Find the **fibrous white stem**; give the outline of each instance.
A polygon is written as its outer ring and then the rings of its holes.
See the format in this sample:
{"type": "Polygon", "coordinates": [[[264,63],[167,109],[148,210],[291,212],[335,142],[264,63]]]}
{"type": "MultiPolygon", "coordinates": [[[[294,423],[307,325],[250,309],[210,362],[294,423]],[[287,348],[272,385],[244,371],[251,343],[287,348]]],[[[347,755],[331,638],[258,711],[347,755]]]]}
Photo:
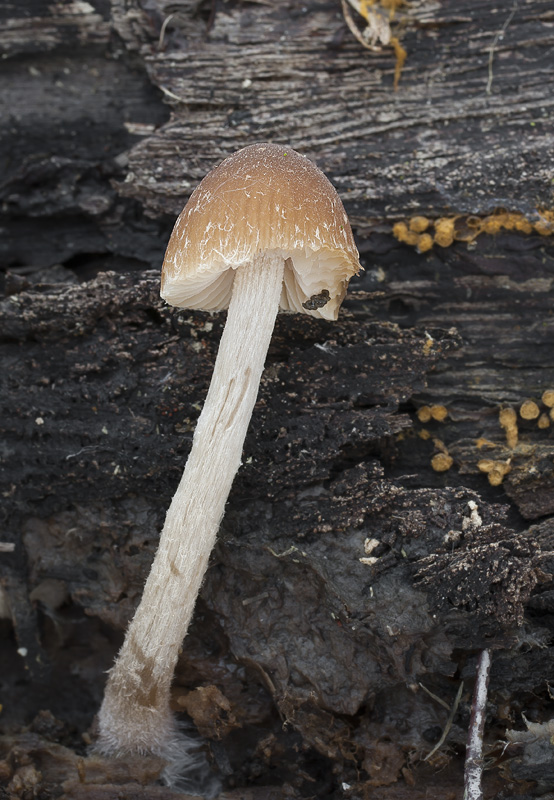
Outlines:
{"type": "Polygon", "coordinates": [[[208,394],[195,431],[192,447],[182,478],[168,511],[157,551],[141,602],[131,623],[116,662],[110,673],[99,717],[99,749],[105,753],[148,752],[165,756],[175,737],[175,725],[169,707],[169,692],[178,653],[189,624],[234,477],[240,465],[243,444],[257,395],[261,376],[278,309],[283,280],[284,264],[282,255],[259,254],[253,263],[238,268],[234,280],[233,292],[208,394]]]}

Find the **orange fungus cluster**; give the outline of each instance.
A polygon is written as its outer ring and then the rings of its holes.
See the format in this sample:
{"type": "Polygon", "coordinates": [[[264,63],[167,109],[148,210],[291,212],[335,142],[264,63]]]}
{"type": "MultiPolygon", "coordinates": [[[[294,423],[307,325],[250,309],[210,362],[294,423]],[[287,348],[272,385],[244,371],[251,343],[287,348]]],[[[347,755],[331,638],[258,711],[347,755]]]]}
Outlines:
{"type": "Polygon", "coordinates": [[[521,214],[502,211],[484,217],[459,215],[450,217],[443,217],[433,220],[423,216],[415,216],[406,222],[397,222],[393,227],[393,234],[399,241],[415,247],[420,253],[428,252],[435,244],[447,248],[455,241],[472,242],[480,233],[497,234],[502,230],[515,231],[528,234],[535,232],[545,236],[554,234],[554,211],[538,210],[534,219],[530,220],[521,214]]]}

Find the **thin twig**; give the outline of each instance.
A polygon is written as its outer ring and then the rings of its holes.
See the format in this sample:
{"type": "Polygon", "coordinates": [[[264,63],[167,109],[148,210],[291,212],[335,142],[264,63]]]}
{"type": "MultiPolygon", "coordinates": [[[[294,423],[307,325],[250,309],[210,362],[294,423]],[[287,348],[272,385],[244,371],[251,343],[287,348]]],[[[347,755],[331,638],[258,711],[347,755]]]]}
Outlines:
{"type": "Polygon", "coordinates": [[[453,721],[460,702],[464,686],[463,682],[461,682],[455,699],[441,736],[439,740],[435,746],[423,760],[428,761],[431,757],[443,744],[452,726],[453,721]]]}
{"type": "Polygon", "coordinates": [[[159,87],[164,94],[172,99],[173,99],[181,103],[184,102],[180,97],[162,85],[159,85],[159,87]]]}
{"type": "Polygon", "coordinates": [[[501,29],[496,34],[489,51],[488,72],[488,80],[486,90],[486,94],[491,94],[493,78],[493,65],[494,53],[499,40],[504,34],[511,22],[518,8],[518,0],[514,0],[514,4],[512,10],[501,29]]]}
{"type": "Polygon", "coordinates": [[[422,690],[428,694],[432,698],[447,710],[449,710],[450,706],[443,699],[439,697],[428,689],[422,682],[418,682],[418,684],[422,690]]]}
{"type": "Polygon", "coordinates": [[[483,800],[482,781],[483,759],[483,736],[486,713],[487,693],[491,661],[490,651],[486,649],[481,652],[477,664],[476,678],[472,702],[468,736],[464,774],[464,800],[483,800]]]}
{"type": "Polygon", "coordinates": [[[168,25],[174,17],[174,14],[169,14],[164,20],[160,31],[158,43],[158,50],[161,51],[164,46],[164,40],[166,29],[168,25]]]}

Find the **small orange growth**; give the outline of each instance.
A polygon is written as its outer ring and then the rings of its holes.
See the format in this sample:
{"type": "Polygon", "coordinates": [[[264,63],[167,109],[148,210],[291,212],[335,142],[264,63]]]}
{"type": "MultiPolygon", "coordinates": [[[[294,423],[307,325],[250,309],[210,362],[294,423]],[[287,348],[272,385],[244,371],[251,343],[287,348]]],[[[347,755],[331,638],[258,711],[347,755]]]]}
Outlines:
{"type": "Polygon", "coordinates": [[[429,422],[432,418],[431,410],[426,404],[417,410],[417,416],[420,422],[425,423],[429,422]]]}
{"type": "Polygon", "coordinates": [[[498,219],[501,223],[503,228],[507,230],[514,230],[516,222],[517,216],[518,215],[506,213],[508,214],[502,214],[498,215],[498,219]]]}
{"type": "Polygon", "coordinates": [[[455,218],[441,218],[436,220],[434,225],[435,231],[434,239],[435,243],[442,247],[448,247],[454,242],[454,234],[455,218]]]}
{"type": "Polygon", "coordinates": [[[522,217],[519,217],[515,223],[515,230],[528,234],[532,233],[533,227],[529,221],[522,217]]]}
{"type": "Polygon", "coordinates": [[[530,420],[536,419],[539,416],[540,412],[538,405],[534,401],[530,400],[526,400],[520,407],[520,415],[523,419],[530,420]]]}
{"type": "Polygon", "coordinates": [[[533,225],[535,231],[542,235],[551,235],[554,231],[554,211],[538,210],[540,220],[533,225]]]}
{"type": "Polygon", "coordinates": [[[433,238],[429,234],[425,233],[419,236],[419,240],[417,244],[417,249],[419,253],[423,253],[428,251],[432,249],[433,243],[433,238]]]}
{"type": "Polygon", "coordinates": [[[516,230],[528,234],[533,232],[533,224],[519,213],[497,213],[486,217],[481,221],[479,233],[480,231],[493,235],[499,233],[501,229],[510,230],[516,230]]]}
{"type": "Polygon", "coordinates": [[[539,428],[541,429],[545,429],[549,427],[550,427],[550,421],[549,417],[546,413],[542,413],[539,418],[537,423],[539,428]]]}
{"type": "Polygon", "coordinates": [[[421,439],[426,440],[430,439],[431,437],[431,433],[426,429],[421,429],[418,434],[421,439]]]}
{"type": "Polygon", "coordinates": [[[408,223],[397,223],[393,229],[393,233],[399,240],[416,247],[421,252],[425,252],[434,244],[444,247],[448,247],[455,241],[471,242],[482,233],[494,235],[503,230],[517,231],[528,235],[534,231],[542,235],[550,235],[554,233],[554,211],[542,210],[537,210],[538,219],[531,221],[518,212],[499,212],[482,217],[471,215],[466,216],[442,217],[433,222],[425,217],[417,215],[411,218],[408,223]],[[422,237],[416,238],[415,234],[421,234],[431,237],[432,241],[431,246],[427,238],[422,241],[422,237]],[[396,230],[397,226],[404,226],[396,230]]]}
{"type": "Polygon", "coordinates": [[[510,449],[515,448],[518,442],[518,438],[517,415],[514,409],[510,407],[500,409],[499,416],[499,421],[501,426],[505,429],[507,444],[510,449]]]}
{"type": "MultiPolygon", "coordinates": [[[[433,245],[433,239],[428,233],[419,233],[412,229],[412,220],[409,227],[405,222],[398,222],[393,227],[393,235],[400,241],[417,248],[418,252],[422,253],[431,249],[433,245]]],[[[418,217],[413,219],[421,220],[425,218],[418,217]]]]}
{"type": "Polygon", "coordinates": [[[439,472],[443,472],[447,471],[452,467],[453,463],[453,458],[447,453],[442,452],[434,455],[431,461],[431,465],[433,470],[439,472]]]}
{"type": "Polygon", "coordinates": [[[439,405],[433,405],[430,409],[430,413],[432,418],[437,421],[444,421],[448,415],[448,411],[445,406],[439,405]]]}
{"type": "Polygon", "coordinates": [[[511,471],[511,467],[504,468],[503,466],[496,469],[491,470],[488,474],[488,479],[489,483],[493,486],[497,486],[501,485],[506,474],[511,471]]]}
{"type": "Polygon", "coordinates": [[[543,404],[549,408],[554,407],[554,390],[550,389],[551,390],[545,390],[542,395],[541,400],[543,404]]]}
{"type": "Polygon", "coordinates": [[[499,233],[503,226],[502,220],[500,215],[494,215],[486,218],[483,222],[483,230],[487,233],[493,235],[499,233]]]}
{"type": "Polygon", "coordinates": [[[511,470],[510,462],[509,460],[505,462],[488,459],[484,459],[478,462],[477,466],[480,471],[486,473],[490,484],[494,486],[497,486],[501,484],[506,474],[508,474],[511,470]]]}
{"type": "Polygon", "coordinates": [[[421,216],[415,216],[410,219],[409,224],[409,229],[416,233],[422,233],[427,230],[430,224],[430,220],[428,218],[421,216]]]}
{"type": "Polygon", "coordinates": [[[507,407],[500,410],[499,415],[499,421],[501,426],[505,428],[512,427],[517,424],[517,415],[514,409],[510,407],[507,407]]]}
{"type": "Polygon", "coordinates": [[[398,222],[393,227],[393,235],[400,241],[410,245],[417,246],[420,237],[417,233],[409,230],[405,222],[398,222]]]}
{"type": "Polygon", "coordinates": [[[448,451],[446,446],[443,441],[437,438],[433,438],[433,443],[436,449],[440,452],[448,455],[448,451]]]}

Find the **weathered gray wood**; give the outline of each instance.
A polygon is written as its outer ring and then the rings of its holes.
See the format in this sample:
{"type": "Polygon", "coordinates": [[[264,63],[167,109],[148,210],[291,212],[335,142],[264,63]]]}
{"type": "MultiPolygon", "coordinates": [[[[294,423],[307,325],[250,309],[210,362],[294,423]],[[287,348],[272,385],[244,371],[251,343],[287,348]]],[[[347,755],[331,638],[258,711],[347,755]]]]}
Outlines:
{"type": "Polygon", "coordinates": [[[289,143],[316,160],[337,184],[353,222],[362,232],[413,213],[483,213],[502,207],[536,218],[537,209],[552,207],[552,76],[552,10],[549,0],[507,5],[472,0],[456,3],[419,2],[397,11],[398,33],[408,54],[397,92],[393,90],[395,59],[391,47],[373,53],[363,49],[349,33],[335,2],[312,5],[250,3],[214,6],[214,14],[201,13],[193,4],[152,2],[145,11],[136,3],[29,3],[4,7],[0,49],[9,58],[2,63],[3,152],[9,160],[1,197],[13,215],[32,213],[37,218],[33,237],[19,218],[3,248],[9,263],[45,263],[55,257],[50,238],[39,220],[54,216],[59,260],[88,251],[148,261],[145,246],[159,259],[155,226],[127,216],[109,185],[110,178],[120,179],[119,193],[137,200],[150,214],[176,214],[194,185],[216,161],[248,142],[267,139],[289,143]],[[64,232],[63,219],[80,214],[77,242],[64,232]],[[159,100],[137,72],[129,69],[142,62],[159,100]],[[161,98],[172,107],[170,122],[155,130],[164,118],[161,98]],[[127,154],[134,135],[146,137],[127,154]]]}
{"type": "Polygon", "coordinates": [[[509,4],[467,1],[455,3],[415,3],[398,12],[402,43],[408,54],[397,92],[393,88],[395,61],[391,48],[374,53],[363,50],[345,29],[340,10],[334,2],[312,6],[286,3],[216,6],[211,26],[200,37],[198,20],[167,7],[163,52],[153,51],[147,60],[151,76],[174,109],[169,124],[134,150],[123,192],[146,203],[153,212],[178,211],[184,197],[212,164],[249,141],[269,139],[293,145],[315,159],[339,187],[354,225],[370,226],[417,211],[440,217],[446,210],[479,214],[502,207],[534,215],[538,206],[552,206],[552,95],[546,88],[554,69],[549,50],[554,42],[551,5],[548,1],[518,4],[514,14],[509,4]]]}

